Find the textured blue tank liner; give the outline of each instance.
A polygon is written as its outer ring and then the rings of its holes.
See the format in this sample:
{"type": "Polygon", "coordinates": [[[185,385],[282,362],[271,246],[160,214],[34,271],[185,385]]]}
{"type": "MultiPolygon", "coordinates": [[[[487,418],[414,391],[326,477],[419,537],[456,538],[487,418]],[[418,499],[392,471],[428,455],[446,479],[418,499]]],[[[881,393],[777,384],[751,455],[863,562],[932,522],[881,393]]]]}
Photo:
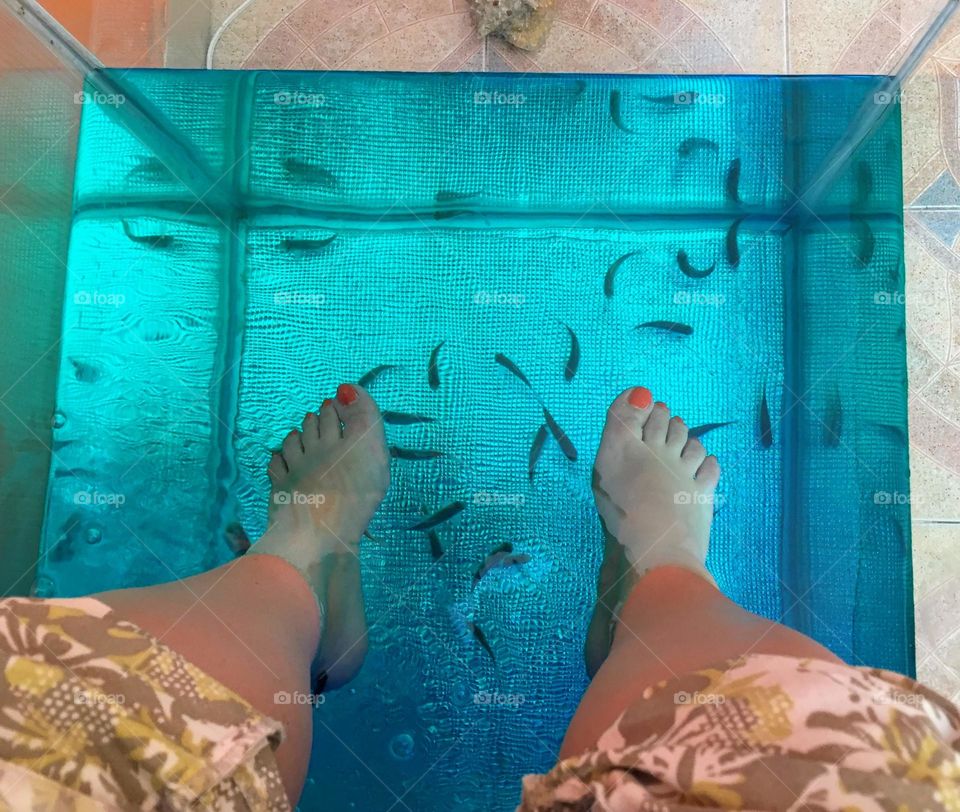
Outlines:
{"type": "Polygon", "coordinates": [[[317,712],[315,756],[303,808],[508,810],[516,801],[520,774],[548,768],[586,681],[581,656],[602,544],[588,482],[607,403],[628,384],[644,383],[693,425],[729,422],[704,437],[724,468],[709,564],[726,593],[753,611],[801,627],[851,662],[913,670],[913,641],[907,476],[899,111],[893,110],[813,213],[795,202],[880,80],[868,77],[809,78],[133,71],[121,78],[184,133],[234,205],[213,212],[110,116],[109,104],[86,104],[80,138],[58,397],[39,594],[72,594],[184,576],[230,559],[224,536],[238,522],[252,538],[266,527],[268,451],[340,382],[392,363],[370,388],[384,408],[432,415],[434,423],[387,427],[392,444],[443,451],[432,461],[394,460],[392,487],[361,554],[372,648],[359,680],[332,694],[317,712]],[[530,482],[527,453],[543,418],[532,392],[493,360],[500,351],[519,365],[580,452],[571,463],[550,440],[530,482]],[[404,529],[454,499],[468,508],[438,534],[447,554],[435,563],[425,534],[404,529]],[[513,570],[492,572],[473,590],[472,574],[486,553],[506,540],[532,560],[513,570]],[[582,362],[572,381],[564,378],[570,327],[579,339],[582,362]],[[634,328],[654,320],[688,323],[692,336],[634,328]],[[438,390],[427,385],[427,359],[440,341],[438,390]],[[469,621],[482,627],[496,655],[495,663],[470,634],[469,621]],[[769,446],[760,432],[760,402],[765,397],[773,425],[769,446]],[[681,250],[694,268],[714,271],[694,279],[679,268],[681,250]],[[626,254],[612,282],[605,292],[607,270],[626,254]],[[738,259],[728,248],[734,222],[738,259]]]}

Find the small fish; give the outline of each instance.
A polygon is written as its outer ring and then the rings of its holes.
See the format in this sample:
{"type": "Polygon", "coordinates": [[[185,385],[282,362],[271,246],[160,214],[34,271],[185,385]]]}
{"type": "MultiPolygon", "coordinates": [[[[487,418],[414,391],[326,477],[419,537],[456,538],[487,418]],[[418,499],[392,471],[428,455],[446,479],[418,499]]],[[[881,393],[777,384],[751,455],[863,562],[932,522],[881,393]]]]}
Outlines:
{"type": "Polygon", "coordinates": [[[573,379],[578,369],[580,360],[580,346],[576,335],[572,329],[568,326],[564,325],[570,336],[571,346],[564,373],[565,380],[569,381],[573,379]]]}
{"type": "Polygon", "coordinates": [[[699,279],[705,278],[715,271],[716,262],[712,263],[709,267],[703,270],[698,269],[690,263],[688,256],[685,251],[681,249],[677,255],[677,263],[679,268],[684,274],[690,278],[699,279]]]}
{"type": "Polygon", "coordinates": [[[698,438],[712,431],[729,425],[733,425],[736,421],[729,421],[727,422],[721,422],[707,423],[689,429],[688,436],[692,438],[698,438]]]}
{"type": "Polygon", "coordinates": [[[736,158],[731,161],[726,177],[725,186],[726,197],[733,203],[741,203],[739,192],[739,187],[741,171],[741,158],[736,158]]]}
{"type": "Polygon", "coordinates": [[[443,456],[443,452],[434,450],[409,449],[396,446],[389,446],[389,452],[392,458],[413,461],[421,461],[433,459],[443,456]]]}
{"type": "Polygon", "coordinates": [[[644,95],[641,97],[645,100],[663,106],[670,106],[683,107],[695,103],[700,93],[693,91],[682,91],[680,92],[656,97],[644,95]]]}
{"type": "Polygon", "coordinates": [[[496,660],[494,652],[482,630],[475,623],[468,621],[467,624],[476,640],[478,641],[481,646],[489,655],[495,662],[496,660]]]}
{"type": "Polygon", "coordinates": [[[578,456],[576,448],[556,421],[544,406],[543,411],[544,417],[547,427],[558,443],[562,451],[568,460],[575,462],[578,456]]]}
{"type": "Polygon", "coordinates": [[[693,332],[693,328],[689,325],[683,323],[668,321],[650,321],[637,325],[635,329],[651,328],[681,335],[690,336],[693,332]]]}
{"type": "Polygon", "coordinates": [[[367,388],[383,373],[389,370],[398,368],[396,365],[388,364],[383,364],[375,367],[359,378],[358,383],[362,388],[367,388]]]}
{"type": "Polygon", "coordinates": [[[635,131],[627,127],[623,122],[621,114],[621,95],[620,91],[615,89],[611,91],[610,100],[610,115],[613,122],[618,128],[627,133],[633,134],[635,131]]]}
{"type": "Polygon", "coordinates": [[[338,180],[334,174],[319,164],[294,158],[286,158],[283,163],[284,168],[288,176],[297,176],[312,183],[315,183],[327,189],[334,189],[338,187],[338,180]]]}
{"type": "Polygon", "coordinates": [[[434,213],[434,219],[444,219],[470,213],[470,209],[452,209],[448,207],[450,203],[472,199],[478,196],[480,192],[466,193],[462,193],[447,191],[438,191],[435,196],[436,207],[434,213]]]}
{"type": "Polygon", "coordinates": [[[497,353],[495,356],[495,361],[499,364],[503,366],[527,385],[527,386],[532,388],[532,385],[530,381],[522,371],[507,357],[501,353],[497,353]]]}
{"type": "Polygon", "coordinates": [[[76,468],[68,469],[67,468],[54,470],[54,478],[63,478],[72,477],[87,480],[96,480],[99,474],[89,469],[81,468],[76,468]]]}
{"type": "Polygon", "coordinates": [[[614,292],[614,278],[621,265],[629,258],[641,252],[633,251],[623,255],[614,261],[609,267],[604,279],[604,293],[607,298],[612,297],[614,292]]]}
{"type": "Polygon", "coordinates": [[[765,390],[761,396],[759,420],[760,418],[760,437],[763,447],[768,448],[773,445],[773,437],[770,417],[767,399],[765,390]]]}
{"type": "Polygon", "coordinates": [[[407,413],[392,411],[387,411],[382,412],[383,422],[393,425],[408,425],[422,423],[430,423],[435,421],[433,417],[411,413],[407,413]]]}
{"type": "Polygon", "coordinates": [[[426,531],[445,523],[465,509],[466,505],[463,501],[455,501],[409,528],[411,530],[419,530],[426,531]]]}
{"type": "Polygon", "coordinates": [[[98,380],[101,374],[100,370],[89,364],[70,358],[70,361],[74,368],[74,374],[76,379],[81,382],[88,383],[92,383],[98,380]]]}
{"type": "Polygon", "coordinates": [[[127,173],[126,178],[131,179],[136,178],[151,181],[162,181],[171,179],[172,174],[168,168],[158,159],[154,157],[141,159],[138,164],[127,173]]]}
{"type": "Polygon", "coordinates": [[[438,357],[440,350],[444,345],[446,341],[442,341],[432,350],[428,364],[428,381],[429,385],[432,390],[436,390],[440,387],[440,382],[438,366],[438,357]]]}
{"type": "Polygon", "coordinates": [[[857,241],[856,258],[857,262],[861,268],[867,267],[870,263],[873,257],[875,251],[876,241],[872,228],[864,218],[857,217],[853,219],[857,241]]]}
{"type": "Polygon", "coordinates": [[[744,218],[734,220],[727,232],[725,243],[726,255],[728,263],[733,267],[738,267],[740,260],[740,254],[738,238],[739,230],[741,224],[744,218]]]}
{"type": "Polygon", "coordinates": [[[873,190],[873,173],[870,164],[865,161],[858,161],[855,168],[855,185],[854,208],[864,208],[868,202],[873,190]]]}
{"type": "Polygon", "coordinates": [[[823,441],[825,446],[835,447],[839,446],[842,428],[842,421],[843,417],[842,404],[838,390],[836,386],[827,402],[823,422],[823,441]]]}
{"type": "Polygon", "coordinates": [[[531,446],[529,458],[528,472],[530,481],[533,481],[536,465],[542,452],[546,440],[549,432],[546,425],[542,424],[538,430],[531,446]]]}
{"type": "Polygon", "coordinates": [[[240,522],[231,522],[225,529],[226,542],[233,554],[238,557],[243,555],[249,550],[252,545],[248,535],[240,522]]]}
{"type": "Polygon", "coordinates": [[[719,145],[714,141],[710,139],[699,137],[691,137],[683,141],[678,147],[678,153],[681,158],[688,158],[698,151],[712,151],[719,154],[719,145]]]}
{"type": "Polygon", "coordinates": [[[174,238],[169,235],[157,235],[139,236],[133,233],[129,225],[126,220],[122,220],[122,227],[127,238],[136,243],[146,245],[152,248],[166,249],[172,246],[174,242],[174,238]]]}
{"type": "Polygon", "coordinates": [[[908,443],[907,434],[901,427],[891,424],[879,422],[870,422],[874,427],[889,435],[901,445],[906,446],[908,443]]]}
{"type": "Polygon", "coordinates": [[[431,553],[432,557],[435,561],[439,560],[443,557],[444,553],[438,534],[435,530],[429,530],[427,533],[431,553]]]}
{"type": "Polygon", "coordinates": [[[501,545],[489,553],[474,574],[473,581],[474,590],[483,577],[493,569],[504,568],[521,565],[529,562],[532,558],[529,554],[513,552],[513,545],[509,542],[501,545]]]}
{"type": "Polygon", "coordinates": [[[288,238],[281,241],[281,245],[285,250],[292,251],[311,251],[323,248],[329,245],[335,240],[337,235],[334,234],[329,237],[318,239],[294,239],[288,238]]]}

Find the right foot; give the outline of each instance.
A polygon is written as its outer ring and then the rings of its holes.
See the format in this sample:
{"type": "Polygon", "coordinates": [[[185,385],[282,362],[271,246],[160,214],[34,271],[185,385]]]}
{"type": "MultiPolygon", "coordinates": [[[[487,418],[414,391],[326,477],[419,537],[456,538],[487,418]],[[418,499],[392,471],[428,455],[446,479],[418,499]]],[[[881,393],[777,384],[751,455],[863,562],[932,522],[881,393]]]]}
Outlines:
{"type": "Polygon", "coordinates": [[[679,417],[671,418],[665,403],[653,403],[649,390],[639,387],[622,393],[610,407],[594,469],[593,489],[605,536],[605,553],[599,576],[598,599],[588,633],[586,648],[587,670],[592,678],[610,651],[618,611],[641,575],[656,566],[670,565],[686,568],[713,582],[705,566],[713,510],[713,496],[721,471],[715,456],[707,456],[703,446],[696,438],[688,438],[688,429],[679,417]]]}
{"type": "Polygon", "coordinates": [[[291,431],[271,459],[268,471],[272,484],[268,530],[249,552],[271,554],[286,560],[298,570],[315,594],[321,615],[321,640],[314,667],[326,687],[338,687],[353,677],[361,666],[368,645],[359,564],[359,542],[389,486],[389,460],[380,412],[368,394],[358,386],[344,385],[338,389],[336,401],[325,400],[318,413],[307,413],[300,430],[291,431]]]}

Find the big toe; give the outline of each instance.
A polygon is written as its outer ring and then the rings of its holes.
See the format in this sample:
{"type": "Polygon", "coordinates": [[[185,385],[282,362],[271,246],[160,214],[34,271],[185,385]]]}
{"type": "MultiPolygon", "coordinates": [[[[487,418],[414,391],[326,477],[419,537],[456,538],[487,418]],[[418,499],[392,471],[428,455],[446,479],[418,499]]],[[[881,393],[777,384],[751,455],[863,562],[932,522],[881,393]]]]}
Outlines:
{"type": "Polygon", "coordinates": [[[642,441],[645,426],[654,410],[652,395],[646,387],[634,387],[623,392],[613,401],[608,409],[599,451],[598,458],[621,452],[626,445],[642,441]]]}
{"type": "Polygon", "coordinates": [[[374,430],[378,430],[378,436],[383,436],[382,420],[378,407],[367,391],[358,385],[346,383],[338,387],[336,395],[336,408],[343,426],[343,438],[357,439],[370,433],[374,430]]]}

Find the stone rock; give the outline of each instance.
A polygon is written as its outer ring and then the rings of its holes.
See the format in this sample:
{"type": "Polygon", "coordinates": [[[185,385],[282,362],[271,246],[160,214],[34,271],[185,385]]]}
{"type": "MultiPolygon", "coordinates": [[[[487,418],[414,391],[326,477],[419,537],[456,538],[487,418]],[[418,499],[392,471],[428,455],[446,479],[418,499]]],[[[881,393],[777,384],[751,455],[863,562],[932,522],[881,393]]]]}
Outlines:
{"type": "Polygon", "coordinates": [[[492,35],[499,36],[516,47],[526,50],[535,50],[545,42],[553,21],[555,8],[555,0],[472,0],[473,11],[477,22],[478,31],[481,36],[492,35]]]}

